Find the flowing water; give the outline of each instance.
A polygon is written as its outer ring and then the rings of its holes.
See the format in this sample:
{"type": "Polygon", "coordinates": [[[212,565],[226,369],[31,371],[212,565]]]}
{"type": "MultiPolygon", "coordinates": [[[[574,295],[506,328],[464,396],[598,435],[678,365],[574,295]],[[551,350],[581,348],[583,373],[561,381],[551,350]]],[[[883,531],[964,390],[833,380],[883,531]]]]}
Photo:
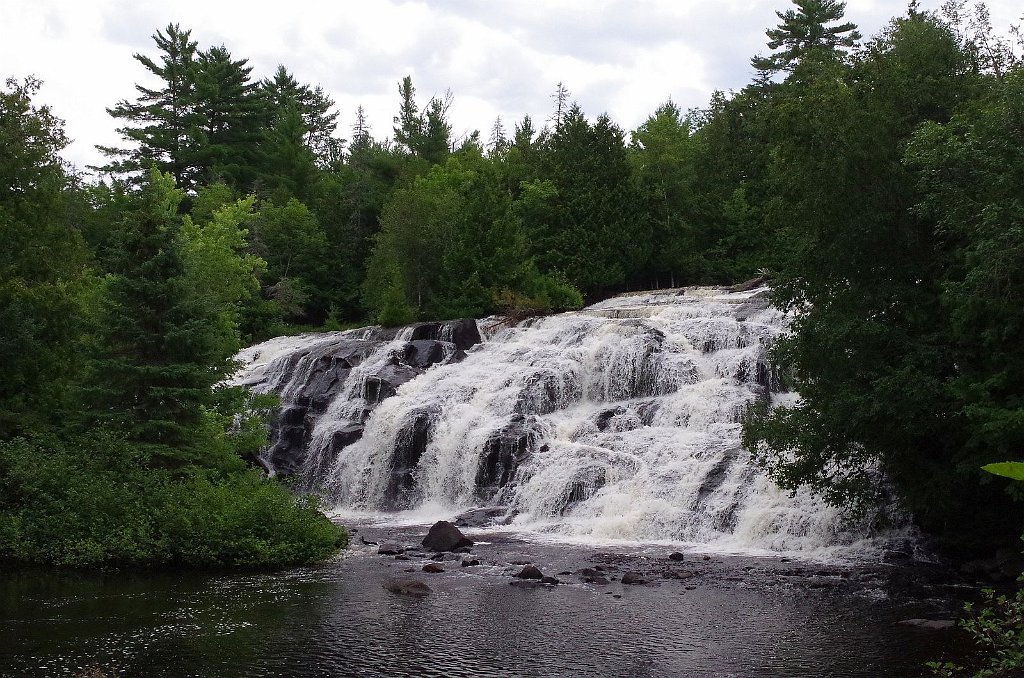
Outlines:
{"type": "Polygon", "coordinates": [[[870,557],[908,536],[901,532],[873,533],[867,524],[852,524],[808,492],[783,493],[757,469],[740,443],[740,423],[748,404],[759,398],[789,404],[798,396],[786,392],[767,351],[787,329],[787,317],[765,303],[765,288],[732,294],[713,287],[618,296],[578,312],[535,318],[508,328],[495,319],[479,322],[485,340],[470,349],[464,360],[452,361],[453,347],[432,368],[400,385],[393,396],[381,400],[367,382],[391,368],[410,339],[410,331],[366,349],[341,386],[325,387],[319,370],[326,356],[347,355],[376,329],[279,339],[252,348],[240,357],[248,364],[236,380],[260,390],[279,393],[286,407],[317,392],[323,401],[306,438],[306,458],[299,471],[303,486],[323,493],[340,517],[406,510],[418,517],[450,517],[473,506],[504,506],[514,527],[577,541],[684,542],[731,552],[800,554],[805,557],[870,557]],[[340,440],[338,435],[358,429],[362,436],[340,440]]]}

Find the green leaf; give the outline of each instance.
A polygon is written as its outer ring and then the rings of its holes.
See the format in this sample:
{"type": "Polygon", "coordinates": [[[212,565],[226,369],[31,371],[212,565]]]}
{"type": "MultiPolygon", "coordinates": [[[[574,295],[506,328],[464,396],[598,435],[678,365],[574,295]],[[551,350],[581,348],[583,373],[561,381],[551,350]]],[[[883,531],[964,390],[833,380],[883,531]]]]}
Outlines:
{"type": "Polygon", "coordinates": [[[994,463],[983,466],[982,470],[986,471],[995,475],[1006,477],[1016,480],[1020,480],[1024,481],[1024,462],[1001,462],[999,463],[994,463]]]}

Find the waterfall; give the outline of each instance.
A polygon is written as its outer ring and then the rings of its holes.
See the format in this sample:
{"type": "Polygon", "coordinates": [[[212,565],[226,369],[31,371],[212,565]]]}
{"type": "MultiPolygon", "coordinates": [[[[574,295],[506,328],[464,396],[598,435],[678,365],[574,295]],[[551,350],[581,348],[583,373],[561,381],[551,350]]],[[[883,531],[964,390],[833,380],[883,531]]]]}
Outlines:
{"type": "Polygon", "coordinates": [[[785,392],[777,370],[768,359],[768,348],[787,331],[787,316],[767,305],[764,288],[733,294],[711,287],[617,296],[574,313],[535,318],[510,327],[490,318],[466,341],[465,323],[410,327],[397,334],[377,328],[270,340],[239,354],[245,366],[235,381],[282,397],[282,409],[267,462],[297,475],[303,487],[316,490],[342,512],[430,510],[451,515],[474,506],[503,506],[514,528],[578,539],[692,542],[722,549],[812,552],[836,547],[865,548],[879,541],[866,524],[852,525],[808,492],[783,493],[755,467],[740,443],[741,418],[748,404],[758,399],[794,403],[798,395],[785,392]]]}

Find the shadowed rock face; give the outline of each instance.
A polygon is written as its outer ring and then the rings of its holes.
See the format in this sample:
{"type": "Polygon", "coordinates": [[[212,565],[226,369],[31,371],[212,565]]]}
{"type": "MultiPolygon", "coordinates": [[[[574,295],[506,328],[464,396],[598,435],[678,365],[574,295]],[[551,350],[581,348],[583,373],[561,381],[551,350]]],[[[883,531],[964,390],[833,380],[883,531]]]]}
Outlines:
{"type": "MultiPolygon", "coordinates": [[[[261,457],[261,464],[274,474],[298,477],[300,487],[324,473],[343,450],[361,438],[367,416],[383,401],[395,395],[399,387],[423,373],[432,366],[458,362],[465,358],[465,351],[481,341],[474,319],[439,323],[420,323],[403,328],[374,328],[292,338],[295,346],[265,367],[260,380],[253,383],[255,390],[275,393],[281,397],[281,407],[271,426],[271,448],[261,457]],[[333,422],[328,431],[322,424],[327,418],[333,422]]],[[[410,473],[422,453],[431,420],[424,416],[398,458],[402,463],[395,470],[391,493],[399,494],[411,485],[410,473]]]]}

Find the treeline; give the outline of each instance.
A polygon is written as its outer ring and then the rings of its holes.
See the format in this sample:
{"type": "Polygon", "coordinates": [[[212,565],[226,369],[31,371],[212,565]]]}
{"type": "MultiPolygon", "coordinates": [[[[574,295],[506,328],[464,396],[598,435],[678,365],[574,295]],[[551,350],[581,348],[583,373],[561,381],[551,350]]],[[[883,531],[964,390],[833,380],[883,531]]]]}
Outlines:
{"type": "Polygon", "coordinates": [[[343,537],[309,505],[295,504],[276,483],[259,479],[240,462],[264,442],[259,413],[273,406],[219,386],[239,346],[295,328],[566,309],[623,289],[732,282],[768,271],[776,304],[796,312],[793,337],[777,348],[777,358],[803,399],[794,409],[755,408],[745,425],[745,441],[784,488],[808,484],[836,503],[863,507],[893,491],[932,533],[967,547],[1000,539],[1020,527],[1020,507],[977,470],[983,463],[1020,457],[1024,437],[1021,380],[1024,153],[1021,60],[990,26],[984,8],[949,2],[939,15],[914,4],[867,42],[843,17],[843,2],[797,0],[768,34],[769,55],[754,58],[755,79],[739,92],[715,94],[706,108],[684,112],[669,100],[628,135],[605,114],[590,120],[559,83],[550,118],[539,126],[529,118],[456,139],[448,119],[451,95],[419,100],[410,77],[399,83],[391,138],[375,138],[360,110],[348,141],[340,139],[334,103],[321,87],[297,82],[284,66],[261,81],[223,46],[202,49],[176,24],[154,34],[160,56],[134,58],[160,84],[110,108],[127,145],[108,149],[103,181],[89,182],[69,172],[57,155],[67,143],[59,118],[32,101],[39,83],[8,81],[0,105],[0,558],[38,562],[293,563],[324,555],[343,537]]]}
{"type": "MultiPolygon", "coordinates": [[[[244,221],[248,251],[267,262],[257,289],[241,311],[241,332],[250,340],[284,332],[287,325],[317,325],[372,321],[395,325],[417,319],[482,315],[494,312],[559,310],[581,306],[583,299],[625,289],[735,280],[765,264],[769,244],[750,217],[746,193],[738,184],[744,160],[730,155],[732,116],[719,96],[711,110],[685,113],[669,101],[629,136],[605,114],[590,120],[559,83],[551,117],[541,126],[526,116],[507,130],[499,118],[484,141],[479,131],[456,139],[448,118],[452,94],[421,100],[409,76],[398,84],[391,136],[376,139],[360,108],[348,141],[341,139],[334,103],[319,86],[299,83],[283,65],[270,77],[257,81],[245,59],[235,59],[224,46],[201,49],[186,30],[172,24],[154,35],[159,57],[134,57],[160,87],[139,87],[137,100],[120,102],[108,111],[120,122],[126,148],[101,148],[111,161],[98,170],[109,181],[87,189],[99,207],[136,188],[152,167],[171,175],[184,197],[179,209],[202,226],[216,208],[251,197],[250,214],[244,221]]],[[[102,257],[106,234],[102,224],[84,235],[102,257]]]]}

